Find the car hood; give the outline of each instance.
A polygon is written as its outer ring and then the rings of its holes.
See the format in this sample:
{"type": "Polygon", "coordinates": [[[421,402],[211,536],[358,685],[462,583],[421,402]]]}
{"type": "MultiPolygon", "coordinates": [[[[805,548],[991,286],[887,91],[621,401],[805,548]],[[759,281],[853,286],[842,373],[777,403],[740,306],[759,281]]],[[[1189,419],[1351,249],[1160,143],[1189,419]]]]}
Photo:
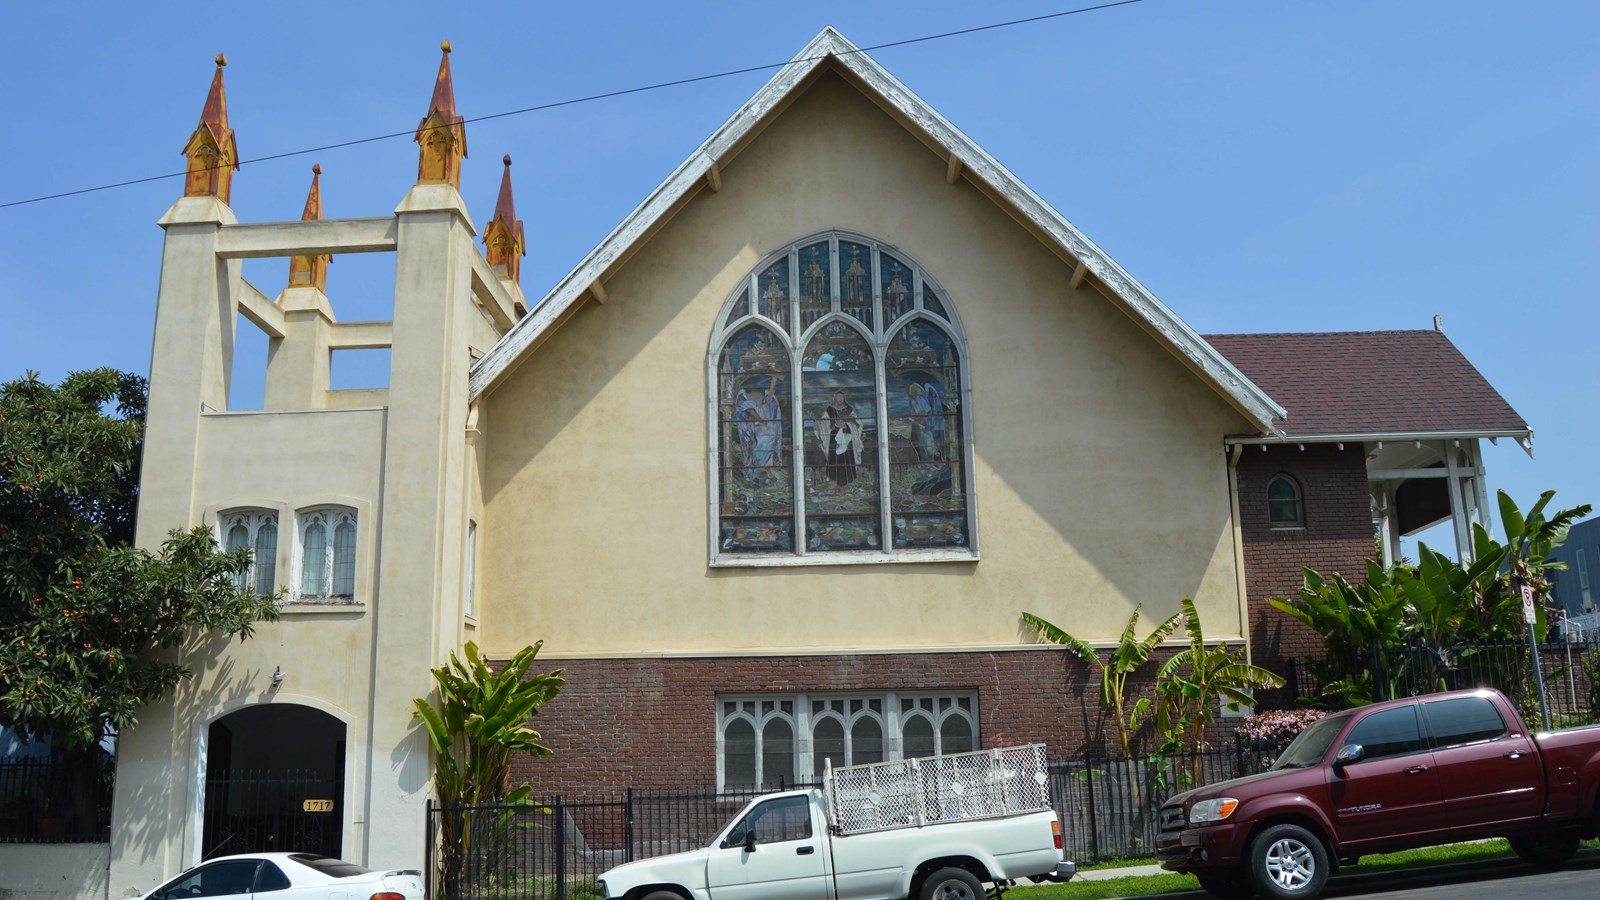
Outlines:
{"type": "Polygon", "coordinates": [[[605,882],[607,897],[620,897],[632,888],[647,884],[668,883],[681,885],[692,890],[701,890],[705,888],[706,866],[710,851],[707,847],[646,859],[620,865],[605,872],[599,878],[605,882]]]}
{"type": "Polygon", "coordinates": [[[1233,797],[1243,802],[1265,794],[1304,791],[1324,783],[1326,777],[1322,767],[1270,771],[1211,784],[1169,797],[1164,806],[1180,802],[1186,810],[1193,802],[1225,796],[1233,797]]]}

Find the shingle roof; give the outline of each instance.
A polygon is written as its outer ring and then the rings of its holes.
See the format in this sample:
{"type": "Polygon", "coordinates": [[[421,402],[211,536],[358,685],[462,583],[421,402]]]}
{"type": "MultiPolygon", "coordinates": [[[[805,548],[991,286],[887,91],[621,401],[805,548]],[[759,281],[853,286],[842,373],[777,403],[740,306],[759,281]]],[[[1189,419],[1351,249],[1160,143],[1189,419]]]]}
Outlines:
{"type": "Polygon", "coordinates": [[[1205,335],[1204,339],[1289,412],[1280,423],[1287,436],[1454,433],[1461,434],[1500,434],[1529,431],[1525,421],[1440,331],[1397,331],[1205,335]]]}

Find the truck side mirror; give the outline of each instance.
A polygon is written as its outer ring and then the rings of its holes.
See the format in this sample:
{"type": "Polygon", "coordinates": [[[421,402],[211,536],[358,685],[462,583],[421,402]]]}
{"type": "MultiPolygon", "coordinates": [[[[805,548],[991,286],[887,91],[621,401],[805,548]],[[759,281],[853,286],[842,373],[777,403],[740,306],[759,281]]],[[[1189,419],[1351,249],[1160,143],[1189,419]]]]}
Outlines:
{"type": "Polygon", "coordinates": [[[743,850],[747,853],[751,853],[756,851],[757,843],[755,830],[751,830],[745,834],[743,844],[743,850]]]}
{"type": "Polygon", "coordinates": [[[1360,761],[1365,757],[1364,747],[1360,744],[1347,744],[1339,749],[1333,762],[1334,770],[1341,770],[1346,766],[1360,761]]]}

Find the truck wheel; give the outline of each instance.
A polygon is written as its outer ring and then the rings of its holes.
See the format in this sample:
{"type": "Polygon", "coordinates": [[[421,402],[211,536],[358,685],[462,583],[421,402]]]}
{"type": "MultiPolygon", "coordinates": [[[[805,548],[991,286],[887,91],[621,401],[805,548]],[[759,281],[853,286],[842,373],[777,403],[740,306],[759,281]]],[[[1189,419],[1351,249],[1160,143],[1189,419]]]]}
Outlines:
{"type": "Polygon", "coordinates": [[[1203,890],[1220,900],[1247,900],[1255,894],[1245,874],[1237,870],[1214,870],[1194,873],[1203,890]]]}
{"type": "Polygon", "coordinates": [[[673,891],[663,890],[658,890],[645,895],[641,900],[683,900],[683,896],[673,891]]]}
{"type": "Polygon", "coordinates": [[[1263,896],[1280,900],[1318,897],[1325,885],[1330,871],[1326,851],[1318,838],[1299,825],[1283,824],[1264,829],[1251,843],[1248,858],[1251,886],[1263,896]]]}
{"type": "Polygon", "coordinates": [[[934,872],[923,882],[920,894],[920,900],[984,900],[985,893],[981,884],[976,877],[966,870],[958,868],[943,868],[934,872]]]}
{"type": "Polygon", "coordinates": [[[1579,844],[1579,837],[1575,831],[1552,828],[1543,828],[1530,833],[1510,838],[1509,843],[1514,852],[1523,860],[1542,866],[1550,867],[1562,865],[1575,854],[1579,844]]]}

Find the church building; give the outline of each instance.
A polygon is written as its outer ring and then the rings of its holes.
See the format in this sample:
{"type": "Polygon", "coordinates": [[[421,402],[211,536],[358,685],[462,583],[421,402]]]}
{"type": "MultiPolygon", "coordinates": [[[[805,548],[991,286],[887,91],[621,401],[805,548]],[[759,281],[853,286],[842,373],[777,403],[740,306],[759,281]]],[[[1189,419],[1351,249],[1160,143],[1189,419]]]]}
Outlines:
{"type": "Polygon", "coordinates": [[[1400,536],[1449,520],[1458,536],[1488,516],[1481,440],[1532,441],[1528,426],[1439,331],[1202,336],[1005,167],[831,27],[824,29],[545,295],[525,298],[511,164],[471,165],[446,52],[417,134],[418,179],[368,218],[325,218],[315,174],[301,221],[248,223],[220,59],[199,123],[188,142],[185,192],[165,214],[137,542],[152,548],[173,528],[210,526],[223,546],[256,552],[248,583],[263,595],[284,591],[282,618],[242,643],[197,636],[180,654],[196,675],[120,737],[111,844],[112,897],[219,854],[264,849],[313,849],[377,868],[419,865],[432,764],[412,703],[432,690],[431,670],[472,640],[493,660],[543,640],[538,670],[566,669],[567,687],[534,721],[555,754],[518,767],[540,795],[642,787],[730,789],[813,781],[823,767],[1045,740],[1056,758],[1104,748],[1096,675],[1023,627],[1028,611],[1095,642],[1113,643],[1134,609],[1159,622],[1192,596],[1210,637],[1248,648],[1255,662],[1278,669],[1316,644],[1264,601],[1296,589],[1302,564],[1352,574],[1375,552],[1394,556],[1400,536]],[[345,321],[327,275],[331,256],[391,253],[396,279],[389,321],[345,321]],[[236,320],[269,336],[263,409],[228,409],[236,320]],[[330,354],[359,347],[391,350],[386,389],[330,390],[330,354]],[[248,801],[247,785],[266,781],[318,818],[296,819],[292,834],[248,801]],[[498,176],[501,192],[487,221],[468,212],[459,184],[498,176]],[[242,259],[288,258],[288,284],[251,284],[242,259]]]}

